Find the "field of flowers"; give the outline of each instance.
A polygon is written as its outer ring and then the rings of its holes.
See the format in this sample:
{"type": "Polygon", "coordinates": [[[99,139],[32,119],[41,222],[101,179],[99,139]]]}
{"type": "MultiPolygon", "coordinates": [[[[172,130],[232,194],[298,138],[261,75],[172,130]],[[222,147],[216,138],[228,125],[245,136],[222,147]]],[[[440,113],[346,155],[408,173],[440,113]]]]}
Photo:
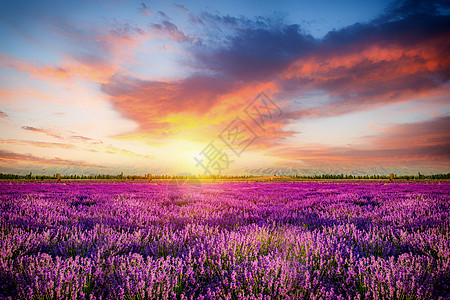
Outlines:
{"type": "Polygon", "coordinates": [[[62,181],[58,182],[0,182],[1,243],[0,248],[0,299],[450,299],[450,182],[354,181],[267,182],[223,182],[179,185],[165,182],[62,181]]]}

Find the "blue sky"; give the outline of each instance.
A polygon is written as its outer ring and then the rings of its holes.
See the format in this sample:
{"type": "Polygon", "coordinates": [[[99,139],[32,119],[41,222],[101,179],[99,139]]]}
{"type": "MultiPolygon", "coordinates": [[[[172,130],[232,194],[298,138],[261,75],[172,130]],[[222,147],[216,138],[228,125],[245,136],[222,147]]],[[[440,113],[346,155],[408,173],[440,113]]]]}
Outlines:
{"type": "Polygon", "coordinates": [[[159,1],[0,1],[0,173],[114,173],[123,171],[130,174],[191,172],[196,174],[205,171],[194,158],[204,156],[204,149],[212,142],[227,160],[221,165],[210,161],[206,172],[234,174],[269,168],[289,168],[306,172],[355,173],[393,172],[401,174],[449,172],[449,83],[450,11],[446,1],[385,1],[182,1],[175,2],[159,1]],[[238,117],[256,137],[238,156],[232,148],[245,145],[249,137],[244,135],[228,143],[221,134],[238,117]],[[264,123],[258,124],[248,112],[252,101],[262,101],[280,109],[281,114],[258,116],[264,123]]]}

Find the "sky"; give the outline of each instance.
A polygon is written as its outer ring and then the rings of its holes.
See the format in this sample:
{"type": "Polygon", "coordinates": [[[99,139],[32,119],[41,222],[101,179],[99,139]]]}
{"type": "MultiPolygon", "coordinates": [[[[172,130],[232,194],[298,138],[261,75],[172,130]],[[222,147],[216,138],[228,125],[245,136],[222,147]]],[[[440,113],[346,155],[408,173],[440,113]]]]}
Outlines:
{"type": "Polygon", "coordinates": [[[342,174],[428,174],[450,173],[450,1],[389,1],[379,0],[357,1],[304,0],[298,1],[127,1],[18,1],[0,0],[0,172],[24,174],[153,174],[342,174]]]}

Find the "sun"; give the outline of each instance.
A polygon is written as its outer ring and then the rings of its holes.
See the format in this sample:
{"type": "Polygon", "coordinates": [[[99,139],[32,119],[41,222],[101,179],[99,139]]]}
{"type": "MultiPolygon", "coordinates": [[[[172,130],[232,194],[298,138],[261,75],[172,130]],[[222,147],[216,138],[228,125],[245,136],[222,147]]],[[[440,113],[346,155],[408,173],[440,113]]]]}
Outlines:
{"type": "Polygon", "coordinates": [[[191,141],[182,139],[176,139],[169,142],[161,149],[162,151],[161,155],[167,159],[172,168],[174,172],[183,173],[199,174],[205,172],[201,167],[197,165],[195,158],[200,156],[201,151],[205,148],[206,144],[191,141]]]}

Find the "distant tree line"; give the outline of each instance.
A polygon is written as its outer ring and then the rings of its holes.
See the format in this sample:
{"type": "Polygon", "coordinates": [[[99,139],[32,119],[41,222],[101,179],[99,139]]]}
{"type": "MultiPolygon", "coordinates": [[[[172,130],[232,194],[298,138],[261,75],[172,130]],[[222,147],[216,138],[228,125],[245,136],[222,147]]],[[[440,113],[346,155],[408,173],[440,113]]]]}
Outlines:
{"type": "Polygon", "coordinates": [[[46,180],[81,180],[85,179],[94,180],[159,180],[182,179],[186,180],[191,179],[248,179],[253,178],[256,176],[246,175],[239,175],[235,176],[221,175],[222,176],[216,175],[155,175],[149,174],[143,175],[125,175],[122,173],[118,175],[102,174],[80,175],[63,175],[59,174],[49,175],[34,175],[30,172],[31,173],[25,175],[11,174],[6,174],[0,173],[0,179],[16,179],[18,180],[23,179],[46,180]]]}
{"type": "MultiPolygon", "coordinates": [[[[15,180],[69,180],[153,180],[166,180],[175,179],[179,180],[200,179],[208,179],[212,180],[217,179],[255,179],[268,176],[238,175],[233,176],[229,175],[158,175],[146,174],[142,176],[140,175],[125,175],[122,173],[118,175],[103,174],[81,175],[63,175],[59,174],[49,175],[34,175],[30,172],[28,175],[6,174],[0,173],[0,180],[4,179],[15,180]]],[[[384,175],[355,175],[333,174],[325,174],[308,176],[296,174],[297,175],[281,176],[274,174],[270,179],[324,179],[343,179],[347,180],[356,179],[363,180],[361,179],[408,180],[435,179],[450,179],[450,173],[444,174],[424,175],[419,172],[417,175],[398,175],[394,174],[384,175]]]]}
{"type": "Polygon", "coordinates": [[[319,175],[307,176],[299,175],[291,176],[291,178],[300,179],[347,179],[345,180],[352,179],[372,179],[407,180],[430,179],[450,179],[450,173],[445,174],[441,174],[425,175],[418,173],[418,175],[398,175],[394,174],[384,175],[351,175],[337,174],[339,175],[333,174],[323,174],[319,175]]]}

